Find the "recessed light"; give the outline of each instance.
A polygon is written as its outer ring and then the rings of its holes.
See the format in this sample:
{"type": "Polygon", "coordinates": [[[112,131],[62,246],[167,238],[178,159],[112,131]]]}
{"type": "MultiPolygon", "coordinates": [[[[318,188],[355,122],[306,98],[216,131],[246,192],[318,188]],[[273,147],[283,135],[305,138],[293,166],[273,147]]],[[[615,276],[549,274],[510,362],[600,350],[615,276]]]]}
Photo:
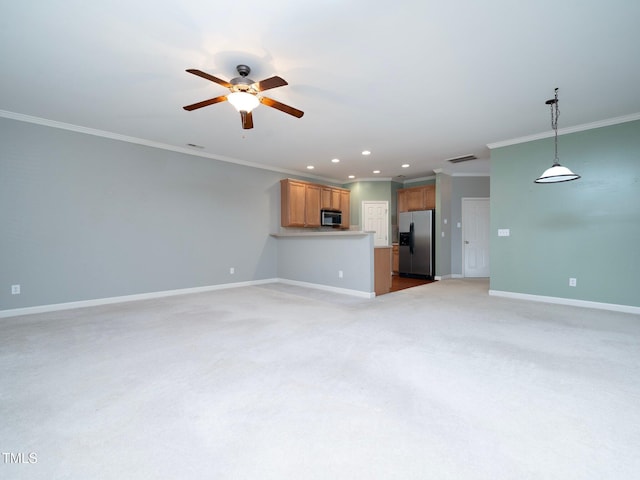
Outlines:
{"type": "Polygon", "coordinates": [[[314,168],[314,166],[312,165],[308,165],[306,168],[310,170],[313,170],[314,168]]]}
{"type": "Polygon", "coordinates": [[[402,168],[406,168],[410,167],[410,164],[402,164],[401,166],[402,168]]]}
{"type": "Polygon", "coordinates": [[[353,179],[356,177],[353,175],[349,175],[348,177],[349,179],[353,179]]]}
{"type": "Polygon", "coordinates": [[[382,171],[378,170],[374,170],[373,172],[374,174],[378,174],[382,171]]]}
{"type": "Polygon", "coordinates": [[[364,150],[363,152],[362,150],[362,155],[365,155],[366,156],[371,154],[372,153],[368,150],[364,150]]]}
{"type": "Polygon", "coordinates": [[[338,163],[341,161],[337,158],[335,158],[330,161],[333,163],[338,163]]]}

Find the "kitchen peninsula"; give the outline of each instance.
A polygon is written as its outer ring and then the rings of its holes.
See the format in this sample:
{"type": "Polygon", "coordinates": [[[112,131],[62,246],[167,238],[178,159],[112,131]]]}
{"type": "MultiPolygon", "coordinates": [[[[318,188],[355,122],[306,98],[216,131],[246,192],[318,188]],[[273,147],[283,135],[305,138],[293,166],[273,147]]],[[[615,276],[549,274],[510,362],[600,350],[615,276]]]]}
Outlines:
{"type": "MultiPolygon", "coordinates": [[[[277,241],[278,259],[278,278],[284,282],[367,298],[375,297],[375,272],[373,232],[334,229],[334,230],[300,231],[287,231],[271,234],[277,241]]],[[[388,274],[390,277],[390,264],[388,274]]]]}

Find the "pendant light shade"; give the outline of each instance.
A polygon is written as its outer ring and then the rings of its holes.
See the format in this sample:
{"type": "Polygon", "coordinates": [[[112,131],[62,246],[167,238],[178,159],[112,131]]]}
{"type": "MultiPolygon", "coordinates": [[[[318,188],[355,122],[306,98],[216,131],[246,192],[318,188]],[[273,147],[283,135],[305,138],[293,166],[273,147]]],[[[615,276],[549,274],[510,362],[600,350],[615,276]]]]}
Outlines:
{"type": "Polygon", "coordinates": [[[558,87],[555,90],[555,98],[546,101],[545,103],[551,107],[551,122],[555,137],[555,159],[553,165],[543,173],[540,177],[535,180],[535,183],[556,183],[574,180],[581,178],[580,175],[574,173],[568,168],[560,165],[558,158],[558,127],[557,123],[559,114],[558,103],[558,87]]]}
{"type": "Polygon", "coordinates": [[[580,175],[575,174],[569,169],[555,162],[552,167],[544,171],[544,172],[540,177],[535,180],[535,183],[555,183],[568,181],[578,179],[580,178],[580,175]]]}

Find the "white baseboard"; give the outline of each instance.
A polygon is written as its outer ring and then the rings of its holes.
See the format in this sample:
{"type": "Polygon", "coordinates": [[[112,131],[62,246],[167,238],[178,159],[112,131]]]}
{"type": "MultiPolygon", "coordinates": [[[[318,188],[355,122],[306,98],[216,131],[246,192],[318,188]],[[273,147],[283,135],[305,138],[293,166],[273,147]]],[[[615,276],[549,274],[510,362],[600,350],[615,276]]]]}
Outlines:
{"type": "Polygon", "coordinates": [[[516,299],[520,299],[540,302],[581,307],[605,310],[636,314],[640,314],[640,307],[631,306],[596,302],[557,297],[553,297],[536,295],[510,292],[506,291],[489,290],[489,295],[516,299]]]}
{"type": "Polygon", "coordinates": [[[456,279],[460,279],[465,278],[464,275],[460,274],[451,274],[451,278],[456,279]]]}
{"type": "Polygon", "coordinates": [[[454,278],[451,274],[446,274],[448,275],[437,276],[437,275],[433,277],[435,279],[433,280],[439,281],[454,278]]]}
{"type": "Polygon", "coordinates": [[[4,310],[0,310],[0,318],[5,318],[32,314],[45,313],[57,311],[135,301],[161,298],[166,297],[242,287],[259,285],[271,283],[281,283],[300,286],[328,291],[365,298],[371,298],[375,297],[375,293],[371,293],[305,282],[276,278],[269,279],[222,284],[207,286],[146,293],[80,301],[4,310]]]}
{"type": "Polygon", "coordinates": [[[279,279],[268,279],[264,280],[249,281],[180,289],[121,296],[79,301],[20,308],[5,310],[0,310],[0,318],[57,311],[80,308],[143,300],[154,299],[172,296],[204,292],[271,283],[275,283],[279,279]]]}
{"type": "Polygon", "coordinates": [[[277,282],[285,284],[310,288],[332,292],[342,294],[360,297],[369,299],[375,297],[375,292],[367,292],[325,285],[293,280],[278,278],[277,282]]]}

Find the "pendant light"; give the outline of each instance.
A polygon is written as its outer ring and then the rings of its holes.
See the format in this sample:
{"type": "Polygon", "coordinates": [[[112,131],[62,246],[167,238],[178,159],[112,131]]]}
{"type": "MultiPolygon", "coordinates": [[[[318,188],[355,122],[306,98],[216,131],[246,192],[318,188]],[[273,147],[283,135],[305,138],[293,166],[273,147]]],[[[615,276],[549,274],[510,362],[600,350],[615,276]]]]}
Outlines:
{"type": "Polygon", "coordinates": [[[557,124],[559,115],[558,102],[558,88],[555,88],[555,98],[546,101],[545,104],[550,105],[551,115],[551,124],[555,134],[555,157],[553,165],[543,173],[540,177],[535,180],[535,183],[556,183],[574,180],[581,178],[580,175],[575,174],[568,168],[560,165],[558,158],[558,126],[557,124]]]}

